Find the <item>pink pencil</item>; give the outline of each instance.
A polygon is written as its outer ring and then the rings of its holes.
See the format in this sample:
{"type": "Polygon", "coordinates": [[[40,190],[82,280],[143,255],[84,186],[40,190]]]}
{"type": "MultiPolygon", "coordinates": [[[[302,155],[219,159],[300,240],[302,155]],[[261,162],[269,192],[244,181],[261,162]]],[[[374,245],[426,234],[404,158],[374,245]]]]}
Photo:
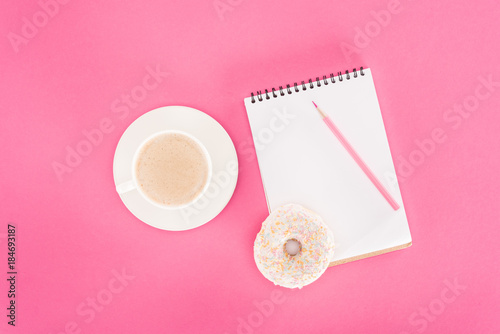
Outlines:
{"type": "Polygon", "coordinates": [[[318,107],[314,101],[312,101],[314,105],[323,118],[323,120],[330,129],[348,152],[362,170],[378,190],[391,206],[395,210],[399,210],[399,205],[392,197],[361,158],[343,135],[328,116],[318,107]]]}

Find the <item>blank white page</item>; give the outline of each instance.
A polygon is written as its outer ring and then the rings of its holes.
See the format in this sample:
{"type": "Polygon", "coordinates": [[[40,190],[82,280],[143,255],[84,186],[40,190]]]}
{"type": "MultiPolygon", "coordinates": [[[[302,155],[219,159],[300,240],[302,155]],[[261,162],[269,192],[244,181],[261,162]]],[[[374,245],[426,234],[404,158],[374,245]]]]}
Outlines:
{"type": "Polygon", "coordinates": [[[317,87],[315,81],[312,90],[306,82],[306,91],[298,84],[299,93],[291,86],[291,95],[284,89],[284,97],[277,90],[275,99],[270,92],[268,100],[263,93],[263,100],[252,103],[250,97],[244,99],[251,128],[268,205],[270,211],[287,203],[299,204],[320,214],[333,232],[335,240],[335,255],[332,263],[342,263],[411,245],[411,237],[402,200],[390,151],[371,73],[370,69],[363,69],[364,76],[358,70],[356,78],[351,72],[349,81],[343,73],[341,82],[337,75],[333,84],[328,77],[328,86],[321,80],[321,87],[317,87]],[[376,176],[401,206],[398,211],[394,211],[326,125],[312,103],[313,100],[332,120],[376,176]]]}

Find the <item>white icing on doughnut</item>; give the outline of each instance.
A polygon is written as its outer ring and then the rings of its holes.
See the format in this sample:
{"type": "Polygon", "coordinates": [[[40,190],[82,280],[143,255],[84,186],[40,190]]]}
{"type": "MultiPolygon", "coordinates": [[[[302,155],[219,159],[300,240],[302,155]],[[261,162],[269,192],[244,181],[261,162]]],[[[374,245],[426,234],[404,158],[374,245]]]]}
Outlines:
{"type": "Polygon", "coordinates": [[[257,235],[254,245],[254,257],[258,268],[264,276],[275,284],[289,288],[300,288],[311,283],[320,277],[326,270],[333,257],[334,247],[333,235],[319,215],[299,205],[289,204],[280,207],[273,211],[263,223],[260,231],[257,235]]]}

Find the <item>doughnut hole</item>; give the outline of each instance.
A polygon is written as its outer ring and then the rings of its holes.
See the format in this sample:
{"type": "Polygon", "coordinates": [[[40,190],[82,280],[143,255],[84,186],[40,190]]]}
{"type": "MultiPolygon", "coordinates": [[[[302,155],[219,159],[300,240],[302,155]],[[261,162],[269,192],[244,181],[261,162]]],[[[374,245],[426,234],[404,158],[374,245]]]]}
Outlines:
{"type": "Polygon", "coordinates": [[[292,257],[297,255],[301,252],[302,248],[301,242],[294,238],[291,238],[286,241],[284,245],[284,249],[285,253],[292,257]]]}

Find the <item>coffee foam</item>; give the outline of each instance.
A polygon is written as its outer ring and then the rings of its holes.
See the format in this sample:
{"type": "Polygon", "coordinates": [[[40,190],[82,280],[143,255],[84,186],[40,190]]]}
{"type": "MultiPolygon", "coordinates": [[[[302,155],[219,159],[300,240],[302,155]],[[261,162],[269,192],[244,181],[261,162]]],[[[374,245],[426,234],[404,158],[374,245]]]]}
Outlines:
{"type": "Polygon", "coordinates": [[[176,133],[165,133],[157,136],[149,140],[141,149],[138,155],[135,170],[138,185],[144,194],[153,201],[159,204],[169,206],[180,206],[188,203],[194,200],[203,190],[208,180],[209,174],[209,170],[208,161],[203,150],[198,143],[184,134],[176,133]]]}

